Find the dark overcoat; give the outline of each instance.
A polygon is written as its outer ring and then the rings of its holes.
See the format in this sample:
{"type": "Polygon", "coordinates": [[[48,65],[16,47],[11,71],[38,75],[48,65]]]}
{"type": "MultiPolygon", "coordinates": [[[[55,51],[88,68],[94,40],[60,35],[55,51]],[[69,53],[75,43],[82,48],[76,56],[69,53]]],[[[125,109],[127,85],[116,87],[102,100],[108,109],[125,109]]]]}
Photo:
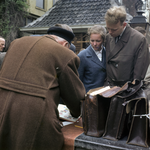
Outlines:
{"type": "Polygon", "coordinates": [[[149,63],[149,54],[148,45],[145,37],[139,32],[132,28],[127,25],[127,26],[122,36],[119,41],[115,44],[115,39],[108,34],[106,38],[106,62],[107,80],[105,84],[106,85],[117,85],[122,86],[125,82],[129,81],[133,81],[133,79],[137,79],[140,80],[144,79],[149,63]]]}
{"type": "Polygon", "coordinates": [[[86,49],[81,51],[78,55],[80,59],[80,65],[78,69],[79,73],[79,76],[85,87],[87,93],[90,89],[91,89],[103,86],[106,76],[106,54],[105,47],[103,47],[102,56],[102,61],[100,61],[90,44],[86,49]]]}
{"type": "Polygon", "coordinates": [[[1,68],[4,58],[6,54],[6,52],[0,52],[0,68],[1,68]]]}
{"type": "Polygon", "coordinates": [[[0,150],[61,150],[63,143],[63,136],[61,130],[62,127],[59,121],[59,116],[57,108],[60,99],[60,95],[64,99],[64,103],[67,105],[74,117],[78,117],[80,114],[80,101],[84,98],[85,92],[84,86],[80,80],[78,74],[79,58],[73,52],[59,44],[50,36],[46,35],[47,36],[28,37],[24,37],[16,40],[12,42],[10,47],[4,60],[0,73],[0,150]]]}

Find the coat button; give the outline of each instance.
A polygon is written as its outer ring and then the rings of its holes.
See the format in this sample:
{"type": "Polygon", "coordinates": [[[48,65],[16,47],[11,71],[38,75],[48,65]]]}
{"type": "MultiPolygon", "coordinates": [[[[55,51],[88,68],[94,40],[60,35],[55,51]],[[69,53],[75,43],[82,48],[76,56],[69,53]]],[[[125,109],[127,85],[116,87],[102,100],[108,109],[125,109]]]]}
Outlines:
{"type": "Polygon", "coordinates": [[[118,64],[116,64],[115,66],[117,69],[118,65],[118,64]]]}

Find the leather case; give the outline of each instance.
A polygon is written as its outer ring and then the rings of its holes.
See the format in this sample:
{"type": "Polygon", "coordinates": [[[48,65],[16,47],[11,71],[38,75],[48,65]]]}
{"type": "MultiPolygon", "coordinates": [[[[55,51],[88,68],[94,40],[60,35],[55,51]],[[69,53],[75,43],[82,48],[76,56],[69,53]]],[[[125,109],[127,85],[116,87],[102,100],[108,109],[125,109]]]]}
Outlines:
{"type": "Polygon", "coordinates": [[[130,130],[127,141],[127,144],[137,145],[145,147],[148,147],[148,140],[147,142],[148,136],[148,118],[145,116],[141,116],[147,114],[147,104],[146,99],[143,98],[138,100],[137,101],[135,105],[133,116],[132,122],[131,125],[130,130]]]}
{"type": "MultiPolygon", "coordinates": [[[[148,137],[149,131],[149,126],[148,128],[149,123],[149,119],[148,102],[148,97],[150,97],[149,87],[150,83],[144,81],[144,85],[137,93],[138,97],[142,97],[137,99],[134,107],[132,123],[131,124],[130,130],[127,141],[127,144],[138,145],[138,146],[149,147],[148,137]]],[[[127,105],[128,111],[129,111],[133,104],[132,105],[132,101],[130,101],[127,105]]]]}
{"type": "Polygon", "coordinates": [[[82,115],[83,129],[85,134],[90,136],[99,137],[103,135],[105,129],[105,125],[109,108],[110,102],[112,97],[116,94],[121,90],[123,90],[124,89],[116,86],[114,87],[109,89],[105,91],[95,95],[92,95],[93,92],[104,88],[106,87],[97,88],[89,91],[85,97],[85,99],[82,103],[82,115]]]}
{"type": "MultiPolygon", "coordinates": [[[[129,131],[130,126],[132,118],[132,111],[128,111],[126,114],[126,102],[127,104],[129,100],[135,99],[135,96],[138,90],[141,88],[142,84],[142,83],[136,80],[133,83],[129,82],[127,82],[124,86],[126,85],[127,86],[126,90],[125,90],[121,92],[116,95],[111,100],[109,111],[107,118],[105,130],[103,137],[104,138],[112,140],[117,140],[127,135],[129,131]]],[[[136,102],[134,100],[132,104],[136,102]]]]}
{"type": "Polygon", "coordinates": [[[125,134],[125,133],[127,134],[128,133],[127,128],[127,121],[128,119],[125,108],[122,104],[125,102],[125,99],[120,98],[116,96],[111,100],[111,101],[108,115],[105,129],[105,134],[104,132],[103,138],[109,139],[112,140],[117,140],[126,135],[125,134]]]}

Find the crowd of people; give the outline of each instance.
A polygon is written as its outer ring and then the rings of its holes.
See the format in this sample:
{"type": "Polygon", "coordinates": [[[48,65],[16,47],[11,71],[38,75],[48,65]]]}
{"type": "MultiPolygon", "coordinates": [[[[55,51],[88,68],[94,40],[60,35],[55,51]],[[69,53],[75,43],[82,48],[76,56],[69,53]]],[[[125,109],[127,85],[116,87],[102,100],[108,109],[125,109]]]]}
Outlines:
{"type": "MultiPolygon", "coordinates": [[[[128,81],[132,81],[135,79],[140,80],[144,80],[149,64],[149,54],[148,45],[145,36],[136,29],[131,28],[126,22],[126,12],[124,6],[115,6],[109,9],[108,9],[105,15],[106,29],[100,25],[96,25],[88,29],[90,44],[87,48],[83,50],[77,55],[74,53],[75,47],[71,42],[75,36],[71,28],[64,24],[58,24],[48,29],[47,35],[41,36],[26,36],[15,40],[11,43],[3,62],[0,73],[0,128],[0,149],[4,150],[8,149],[15,150],[25,149],[40,150],[45,150],[49,149],[54,150],[59,150],[62,148],[64,139],[61,131],[62,125],[59,119],[59,114],[57,108],[61,98],[64,104],[68,107],[73,117],[77,117],[81,115],[81,101],[85,99],[85,94],[91,89],[103,86],[122,86],[128,81]]],[[[5,46],[5,42],[4,38],[0,37],[0,51],[2,51],[5,46]]]]}

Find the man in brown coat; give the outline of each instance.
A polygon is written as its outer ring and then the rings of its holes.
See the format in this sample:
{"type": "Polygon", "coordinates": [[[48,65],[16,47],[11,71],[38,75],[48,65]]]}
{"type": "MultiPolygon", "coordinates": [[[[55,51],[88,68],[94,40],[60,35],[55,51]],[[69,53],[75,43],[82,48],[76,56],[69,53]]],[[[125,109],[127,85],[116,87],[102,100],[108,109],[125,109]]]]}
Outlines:
{"type": "Polygon", "coordinates": [[[126,21],[126,12],[124,7],[122,6],[115,6],[107,10],[105,17],[107,30],[109,32],[106,38],[106,64],[107,78],[106,85],[116,85],[121,86],[128,81],[133,81],[134,79],[143,80],[145,76],[149,63],[149,56],[148,45],[146,41],[146,38],[140,33],[134,29],[129,26],[125,21],[126,21]]]}
{"type": "Polygon", "coordinates": [[[57,108],[60,99],[60,95],[63,98],[64,102],[70,110],[71,114],[77,118],[80,114],[80,101],[84,99],[85,91],[84,87],[78,76],[79,59],[73,52],[69,50],[70,44],[74,36],[72,32],[66,30],[58,27],[53,27],[48,30],[50,35],[30,37],[24,37],[13,41],[8,50],[0,72],[0,150],[47,150],[60,150],[63,145],[63,136],[61,130],[62,126],[59,121],[59,114],[57,108]]]}

